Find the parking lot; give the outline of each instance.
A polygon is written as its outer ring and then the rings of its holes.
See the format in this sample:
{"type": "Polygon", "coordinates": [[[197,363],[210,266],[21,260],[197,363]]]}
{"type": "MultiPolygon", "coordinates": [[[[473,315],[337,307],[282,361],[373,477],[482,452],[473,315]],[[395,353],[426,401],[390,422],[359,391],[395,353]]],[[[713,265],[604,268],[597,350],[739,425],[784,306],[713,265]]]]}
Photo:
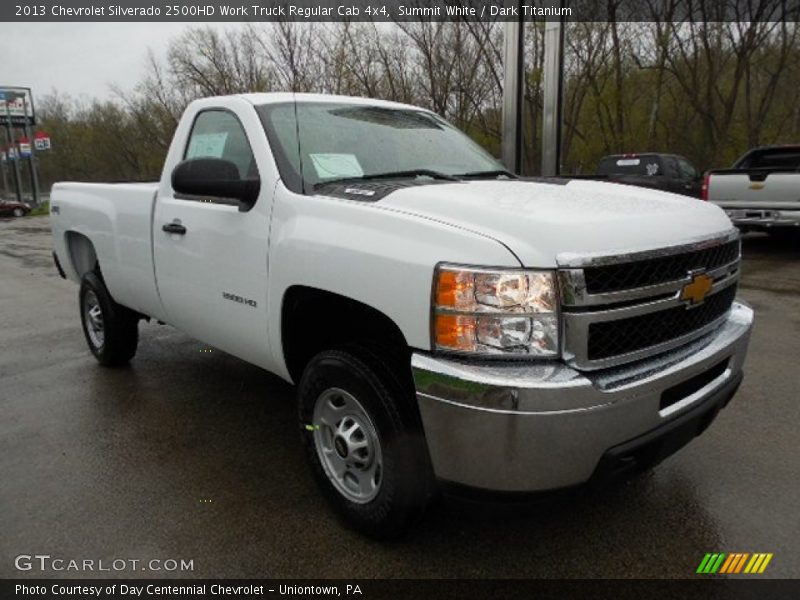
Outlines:
{"type": "MultiPolygon", "coordinates": [[[[754,307],[757,319],[741,391],[706,433],[648,475],[615,489],[522,507],[442,502],[433,507],[418,528],[400,540],[384,543],[367,540],[339,525],[313,485],[297,436],[293,388],[276,377],[192,339],[166,325],[141,324],[139,352],[129,368],[110,370],[99,367],[85,346],[77,308],[77,286],[58,277],[51,260],[48,218],[40,217],[0,222],[0,577],[38,576],[39,570],[21,573],[14,568],[14,556],[35,553],[70,559],[192,559],[194,571],[167,573],[176,577],[521,577],[691,577],[706,552],[771,552],[775,555],[763,577],[800,577],[800,434],[800,375],[800,243],[754,234],[745,237],[741,296],[754,307]]],[[[166,573],[126,571],[95,576],[160,577],[166,573]]],[[[79,577],[86,574],[61,572],[44,575],[79,577]]]]}

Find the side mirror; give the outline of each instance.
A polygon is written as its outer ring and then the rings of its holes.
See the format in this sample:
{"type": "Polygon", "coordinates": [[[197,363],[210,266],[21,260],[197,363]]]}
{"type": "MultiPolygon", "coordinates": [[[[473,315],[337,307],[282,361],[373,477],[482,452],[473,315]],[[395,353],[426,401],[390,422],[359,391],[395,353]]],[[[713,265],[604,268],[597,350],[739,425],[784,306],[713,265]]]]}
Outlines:
{"type": "Polygon", "coordinates": [[[171,176],[172,187],[176,193],[194,197],[210,197],[215,203],[238,205],[240,212],[245,212],[251,209],[258,197],[260,190],[260,177],[241,178],[237,167],[232,161],[216,158],[194,158],[182,161],[174,169],[171,176]]]}

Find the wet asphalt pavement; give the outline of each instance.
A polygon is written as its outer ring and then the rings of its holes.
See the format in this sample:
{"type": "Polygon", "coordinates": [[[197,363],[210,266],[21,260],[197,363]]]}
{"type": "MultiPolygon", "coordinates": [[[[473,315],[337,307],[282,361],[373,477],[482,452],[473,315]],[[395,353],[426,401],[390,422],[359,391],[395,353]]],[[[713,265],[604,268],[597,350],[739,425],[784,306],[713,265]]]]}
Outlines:
{"type": "Polygon", "coordinates": [[[757,319],[741,391],[705,434],[643,478],[607,491],[524,507],[477,506],[443,501],[432,508],[418,528],[400,540],[384,543],[367,540],[339,525],[311,482],[297,436],[293,388],[270,374],[208,347],[169,327],[142,323],[138,354],[129,368],[110,370],[99,367],[84,344],[77,307],[77,285],[59,279],[51,262],[47,217],[0,222],[0,577],[41,576],[39,568],[20,574],[13,562],[19,554],[44,554],[66,559],[184,559],[194,561],[192,572],[122,570],[117,573],[44,572],[44,576],[203,577],[691,577],[706,552],[774,552],[766,577],[800,577],[800,546],[800,240],[780,243],[759,234],[746,237],[741,296],[755,307],[757,319]]]}

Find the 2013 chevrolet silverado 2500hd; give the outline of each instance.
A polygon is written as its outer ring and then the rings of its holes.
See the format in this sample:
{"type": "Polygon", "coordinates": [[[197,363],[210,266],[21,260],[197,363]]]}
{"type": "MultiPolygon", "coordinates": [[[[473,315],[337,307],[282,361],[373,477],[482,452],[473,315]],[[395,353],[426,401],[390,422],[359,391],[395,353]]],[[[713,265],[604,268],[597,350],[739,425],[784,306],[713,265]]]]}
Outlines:
{"type": "Polygon", "coordinates": [[[750,150],[729,169],[712,170],[706,174],[703,186],[703,198],[713,202],[725,210],[735,225],[743,231],[753,230],[777,234],[795,233],[800,232],[800,145],[764,146],[750,150]]]}
{"type": "Polygon", "coordinates": [[[139,319],[155,318],[298,385],[299,426],[315,478],[334,507],[351,525],[374,536],[391,535],[408,526],[442,485],[499,492],[536,492],[607,479],[654,464],[703,430],[739,387],[752,319],[751,309],[735,301],[740,258],[738,233],[718,206],[666,193],[594,181],[519,180],[459,131],[428,110],[389,102],[322,95],[256,94],[200,99],[190,104],[177,128],[158,184],[57,183],[52,190],[53,237],[57,267],[79,286],[80,315],[89,348],[103,366],[128,362],[137,349],[139,319]]]}

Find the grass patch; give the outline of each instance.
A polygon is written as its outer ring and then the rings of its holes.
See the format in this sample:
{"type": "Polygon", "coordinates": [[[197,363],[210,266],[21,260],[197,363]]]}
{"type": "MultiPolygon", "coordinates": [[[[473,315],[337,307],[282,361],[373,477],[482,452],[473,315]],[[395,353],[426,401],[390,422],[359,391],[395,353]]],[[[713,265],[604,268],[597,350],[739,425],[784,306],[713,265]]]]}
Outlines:
{"type": "Polygon", "coordinates": [[[49,199],[37,207],[32,210],[27,216],[38,216],[49,215],[49,199]]]}

